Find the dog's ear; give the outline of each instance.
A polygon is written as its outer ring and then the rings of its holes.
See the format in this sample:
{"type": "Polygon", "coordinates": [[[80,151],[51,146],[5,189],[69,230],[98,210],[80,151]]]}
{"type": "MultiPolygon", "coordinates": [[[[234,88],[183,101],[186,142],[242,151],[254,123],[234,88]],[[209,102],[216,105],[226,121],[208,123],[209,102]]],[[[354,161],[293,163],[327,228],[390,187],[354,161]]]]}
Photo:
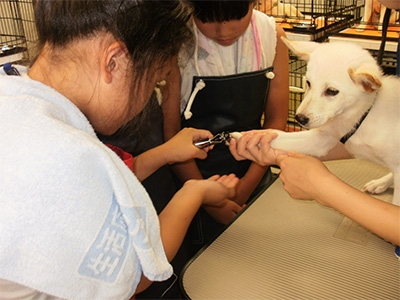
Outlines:
{"type": "Polygon", "coordinates": [[[289,49],[297,56],[302,60],[307,61],[309,61],[309,58],[310,54],[320,45],[316,42],[306,41],[293,41],[289,40],[284,37],[281,37],[282,40],[289,49]]]}
{"type": "Polygon", "coordinates": [[[349,67],[348,72],[349,74],[351,79],[357,84],[361,86],[367,92],[373,92],[377,90],[381,87],[382,84],[378,76],[375,75],[371,72],[369,72],[361,70],[354,71],[354,69],[350,68],[349,67]]]}

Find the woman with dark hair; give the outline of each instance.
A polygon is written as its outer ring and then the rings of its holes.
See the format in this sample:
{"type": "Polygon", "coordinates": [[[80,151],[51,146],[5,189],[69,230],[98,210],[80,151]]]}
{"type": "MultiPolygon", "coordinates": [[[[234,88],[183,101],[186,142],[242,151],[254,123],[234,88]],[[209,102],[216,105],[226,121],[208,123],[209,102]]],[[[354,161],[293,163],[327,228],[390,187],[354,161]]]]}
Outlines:
{"type": "Polygon", "coordinates": [[[170,262],[179,248],[190,222],[201,205],[220,205],[224,198],[232,196],[238,180],[234,175],[189,181],[178,191],[158,217],[149,197],[139,181],[164,164],[195,158],[206,158],[207,152],[194,146],[193,141],[212,137],[209,131],[189,129],[184,130],[168,142],[133,159],[134,174],[115,153],[97,138],[95,132],[111,134],[139,113],[146,104],[157,82],[161,81],[170,70],[170,62],[178,54],[181,44],[191,35],[186,26],[188,11],[180,1],[109,0],[68,1],[39,0],[35,2],[35,13],[41,50],[31,68],[20,76],[0,75],[0,124],[3,133],[0,144],[0,166],[4,174],[0,183],[0,299],[127,299],[149,286],[151,282],[165,280],[172,275],[170,262]]]}

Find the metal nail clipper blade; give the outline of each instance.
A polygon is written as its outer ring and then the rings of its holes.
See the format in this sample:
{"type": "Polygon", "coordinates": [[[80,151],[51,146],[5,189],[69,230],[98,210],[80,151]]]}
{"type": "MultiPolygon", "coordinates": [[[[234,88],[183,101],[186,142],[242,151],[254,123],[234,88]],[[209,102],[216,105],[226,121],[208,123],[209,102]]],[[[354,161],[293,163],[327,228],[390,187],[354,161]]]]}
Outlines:
{"type": "Polygon", "coordinates": [[[216,134],[213,138],[202,141],[196,142],[193,144],[197,147],[201,149],[208,147],[212,145],[222,143],[229,142],[230,138],[230,133],[228,132],[221,132],[223,133],[216,134]]]}

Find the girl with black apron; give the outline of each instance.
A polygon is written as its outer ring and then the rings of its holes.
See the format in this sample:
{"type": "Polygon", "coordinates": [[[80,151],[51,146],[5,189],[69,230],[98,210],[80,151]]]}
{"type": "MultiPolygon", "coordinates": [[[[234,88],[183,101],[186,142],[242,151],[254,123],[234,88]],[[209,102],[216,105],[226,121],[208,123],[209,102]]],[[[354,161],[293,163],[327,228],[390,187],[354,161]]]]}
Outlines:
{"type": "MultiPolygon", "coordinates": [[[[214,134],[226,131],[244,131],[262,128],[262,116],[265,110],[270,83],[274,76],[272,66],[267,68],[255,71],[223,76],[201,76],[198,65],[198,45],[197,28],[193,24],[196,42],[194,58],[197,75],[193,77],[192,86],[192,92],[182,116],[182,127],[191,127],[210,130],[214,134]]],[[[208,151],[208,157],[203,160],[196,160],[197,165],[204,179],[216,174],[222,175],[233,173],[240,178],[246,174],[252,162],[248,161],[236,161],[225,144],[216,144],[212,151],[208,151]]],[[[194,253],[221,231],[224,225],[217,222],[203,210],[200,210],[189,231],[192,240],[194,253]]],[[[260,193],[270,184],[272,177],[269,168],[253,194],[260,193]]],[[[259,49],[258,54],[263,52],[259,49]]]]}

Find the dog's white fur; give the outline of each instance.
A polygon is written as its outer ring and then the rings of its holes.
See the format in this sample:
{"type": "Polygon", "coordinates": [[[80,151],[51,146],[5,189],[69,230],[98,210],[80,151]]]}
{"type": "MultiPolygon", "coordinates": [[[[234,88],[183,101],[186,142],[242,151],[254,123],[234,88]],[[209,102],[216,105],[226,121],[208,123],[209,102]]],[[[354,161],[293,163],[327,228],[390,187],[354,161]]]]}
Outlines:
{"type": "Polygon", "coordinates": [[[335,42],[331,43],[299,42],[283,39],[290,49],[302,59],[308,61],[306,77],[308,86],[303,100],[296,113],[296,117],[309,130],[294,133],[280,132],[278,136],[271,144],[273,148],[299,152],[317,157],[325,156],[339,143],[340,139],[352,130],[368,109],[369,113],[355,133],[344,145],[347,150],[357,158],[365,159],[387,167],[393,172],[380,179],[367,183],[364,189],[372,193],[380,193],[387,189],[394,182],[394,192],[393,203],[400,206],[400,78],[393,76],[384,76],[380,68],[373,57],[365,50],[354,44],[335,42]]]}

